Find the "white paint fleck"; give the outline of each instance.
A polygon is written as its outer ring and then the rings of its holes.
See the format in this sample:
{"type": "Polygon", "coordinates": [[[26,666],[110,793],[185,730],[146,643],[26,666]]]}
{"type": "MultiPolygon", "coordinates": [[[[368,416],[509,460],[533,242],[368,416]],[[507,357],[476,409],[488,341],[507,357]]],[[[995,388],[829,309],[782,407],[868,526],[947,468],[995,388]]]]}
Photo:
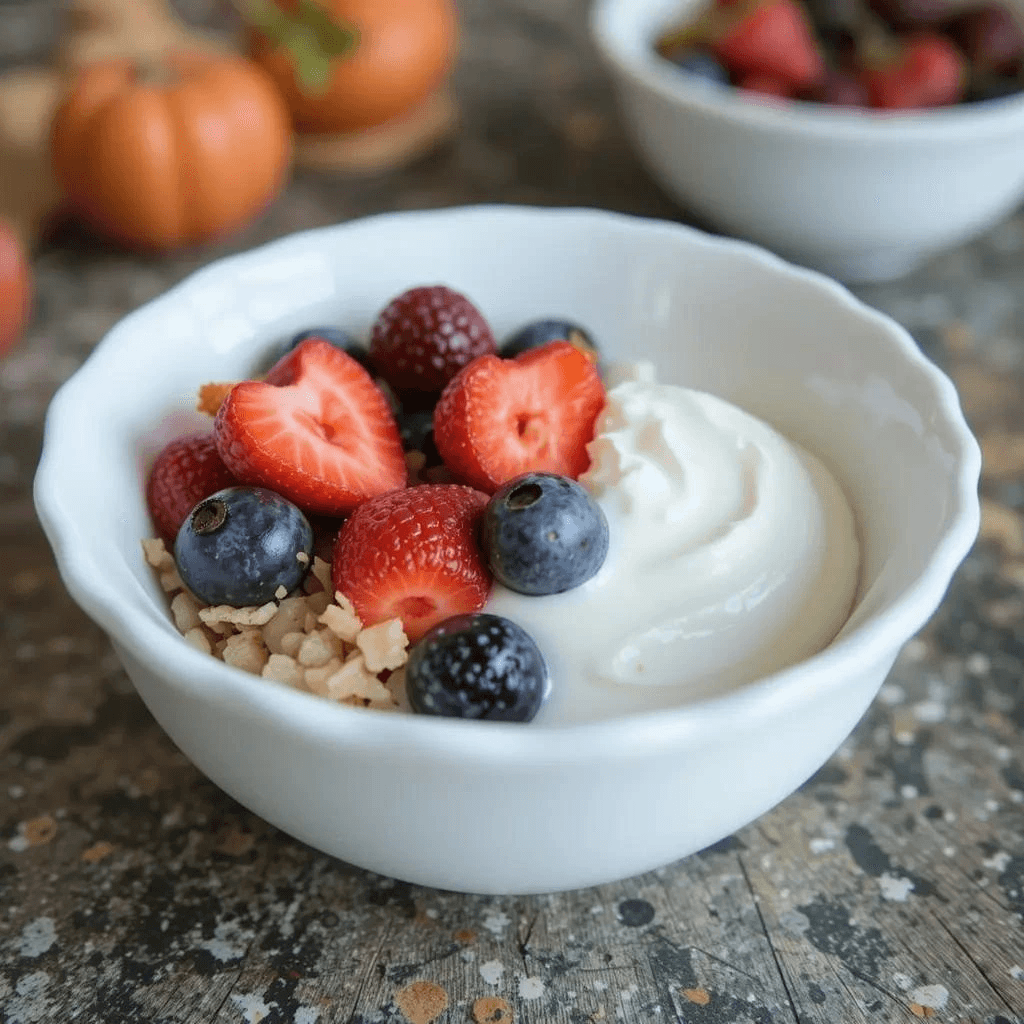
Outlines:
{"type": "Polygon", "coordinates": [[[434,920],[438,919],[439,915],[439,911],[435,908],[427,908],[425,911],[425,916],[430,919],[434,920]]]}
{"type": "Polygon", "coordinates": [[[23,786],[15,784],[8,787],[8,794],[11,799],[20,799],[25,796],[26,792],[25,788],[23,786]]]}
{"type": "Polygon", "coordinates": [[[1011,802],[1018,804],[1024,803],[1024,791],[1014,789],[1010,791],[1010,796],[1011,802]]]}
{"type": "Polygon", "coordinates": [[[996,747],[995,752],[996,759],[1004,763],[1010,761],[1012,757],[1012,754],[1009,748],[1003,745],[996,747]]]}
{"type": "Polygon", "coordinates": [[[984,806],[985,810],[991,813],[996,813],[1000,808],[999,802],[994,799],[990,798],[985,801],[984,806]]]}
{"type": "Polygon", "coordinates": [[[1010,967],[1009,972],[1010,976],[1016,980],[1020,980],[1024,979],[1024,967],[1015,964],[1010,967]]]}
{"type": "Polygon", "coordinates": [[[596,915],[603,913],[604,909],[602,905],[598,904],[591,907],[590,912],[591,914],[596,915]]]}
{"type": "Polygon", "coordinates": [[[887,683],[880,688],[878,695],[880,702],[889,706],[893,706],[902,703],[905,699],[905,692],[903,688],[897,684],[887,683]]]}
{"type": "Polygon", "coordinates": [[[277,1007],[275,1003],[267,1004],[260,995],[254,993],[244,994],[233,994],[229,997],[238,1008],[246,1024],[260,1024],[270,1013],[272,1009],[277,1007]]]}
{"type": "Polygon", "coordinates": [[[934,700],[928,700],[918,703],[914,708],[914,714],[916,719],[923,723],[938,723],[943,721],[946,716],[946,707],[942,702],[934,700]]]}
{"type": "Polygon", "coordinates": [[[974,675],[982,675],[986,674],[990,671],[991,663],[987,655],[977,652],[970,655],[965,662],[965,667],[968,672],[974,675]]]}
{"type": "Polygon", "coordinates": [[[912,985],[912,979],[907,975],[901,972],[895,972],[892,977],[892,981],[895,987],[905,992],[912,985]]]}
{"type": "Polygon", "coordinates": [[[879,879],[882,898],[888,901],[905,902],[907,897],[914,888],[914,882],[908,878],[893,876],[884,872],[879,879]]]}
{"type": "Polygon", "coordinates": [[[253,936],[253,932],[240,928],[235,921],[221,921],[216,925],[213,937],[196,942],[197,948],[206,950],[216,959],[222,962],[228,962],[242,958],[245,954],[248,943],[253,936]]]}
{"type": "Polygon", "coordinates": [[[908,746],[914,744],[915,734],[911,731],[902,730],[894,733],[894,738],[897,743],[903,746],[908,746]]]}
{"type": "Polygon", "coordinates": [[[53,919],[47,916],[42,916],[26,924],[21,933],[20,940],[19,952],[22,957],[31,958],[39,957],[48,951],[56,941],[56,931],[53,919]]]}
{"type": "Polygon", "coordinates": [[[624,1002],[629,1001],[639,990],[637,983],[632,983],[625,989],[620,992],[620,999],[624,1002]]]}
{"type": "Polygon", "coordinates": [[[945,1006],[949,996],[949,991],[943,986],[938,984],[919,986],[910,992],[910,999],[921,1006],[933,1009],[941,1009],[945,1006]]]}
{"type": "Polygon", "coordinates": [[[6,1020],[14,1024],[44,1024],[55,1019],[53,1015],[54,1004],[47,994],[51,979],[46,971],[36,971],[23,976],[16,983],[14,997],[5,1000],[3,1007],[6,1014],[6,1020]]]}
{"type": "Polygon", "coordinates": [[[913,662],[919,662],[925,659],[928,653],[928,647],[926,643],[916,638],[909,641],[905,646],[903,650],[903,654],[906,659],[913,662]]]}
{"type": "Polygon", "coordinates": [[[315,1024],[319,1020],[321,1011],[317,1008],[306,1006],[299,1006],[296,1009],[293,1019],[293,1024],[315,1024]]]}
{"type": "Polygon", "coordinates": [[[949,845],[943,848],[943,854],[947,857],[954,857],[957,851],[955,846],[949,845]]]}
{"type": "Polygon", "coordinates": [[[469,963],[473,962],[476,958],[476,952],[471,949],[463,949],[460,953],[460,957],[464,962],[469,963]]]}
{"type": "Polygon", "coordinates": [[[499,912],[487,915],[484,919],[483,926],[489,932],[497,937],[501,937],[504,931],[512,921],[504,912],[499,912]]]}
{"type": "Polygon", "coordinates": [[[904,799],[911,800],[917,798],[919,795],[919,791],[917,787],[911,784],[904,784],[900,790],[901,795],[904,799]]]}
{"type": "Polygon", "coordinates": [[[943,820],[947,823],[953,824],[957,821],[957,813],[951,810],[946,810],[943,815],[943,820]]]}
{"type": "Polygon", "coordinates": [[[545,987],[543,980],[536,977],[520,977],[518,985],[518,992],[520,997],[524,999],[531,1000],[540,998],[544,995],[545,987]]]}
{"type": "Polygon", "coordinates": [[[30,847],[29,839],[25,831],[25,823],[18,823],[16,834],[9,839],[7,844],[9,849],[17,853],[23,852],[30,847]]]}
{"type": "Polygon", "coordinates": [[[835,845],[834,840],[827,838],[812,838],[809,843],[810,853],[817,854],[821,854],[834,849],[835,845]]]}
{"type": "Polygon", "coordinates": [[[479,966],[479,973],[484,982],[489,985],[498,985],[501,979],[504,971],[504,966],[500,961],[494,960],[490,960],[483,963],[479,966]]]}
{"type": "Polygon", "coordinates": [[[983,866],[998,872],[1004,872],[1012,859],[1010,854],[1004,851],[1000,851],[983,861],[983,866]]]}
{"type": "Polygon", "coordinates": [[[606,981],[599,979],[595,979],[593,985],[595,992],[601,992],[605,991],[608,987],[608,983],[606,981]]]}

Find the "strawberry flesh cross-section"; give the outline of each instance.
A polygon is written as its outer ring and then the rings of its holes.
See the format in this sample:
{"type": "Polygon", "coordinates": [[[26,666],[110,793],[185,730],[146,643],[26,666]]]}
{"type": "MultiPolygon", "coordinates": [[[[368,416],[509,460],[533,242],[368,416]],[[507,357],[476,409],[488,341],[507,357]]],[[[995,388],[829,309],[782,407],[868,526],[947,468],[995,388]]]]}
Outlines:
{"type": "Polygon", "coordinates": [[[335,516],[346,514],[363,501],[405,485],[406,469],[399,431],[386,399],[360,363],[322,339],[309,339],[282,358],[261,381],[244,381],[232,387],[217,413],[214,430],[222,460],[241,483],[258,485],[277,491],[307,512],[335,516]]]}
{"type": "Polygon", "coordinates": [[[590,359],[567,341],[555,341],[507,360],[487,354],[471,362],[448,384],[435,410],[434,429],[437,448],[451,472],[476,488],[491,494],[506,481],[525,472],[553,472],[575,478],[590,465],[585,445],[593,439],[595,421],[605,402],[605,393],[598,371],[590,359]]]}

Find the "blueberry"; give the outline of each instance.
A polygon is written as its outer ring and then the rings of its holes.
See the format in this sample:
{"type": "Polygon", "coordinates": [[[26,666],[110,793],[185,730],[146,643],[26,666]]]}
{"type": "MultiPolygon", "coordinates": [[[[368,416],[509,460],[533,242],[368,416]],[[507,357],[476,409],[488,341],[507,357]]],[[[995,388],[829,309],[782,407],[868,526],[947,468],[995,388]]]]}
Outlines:
{"type": "Polygon", "coordinates": [[[404,450],[422,452],[426,457],[425,467],[440,465],[442,460],[436,447],[433,430],[433,409],[422,410],[416,409],[409,411],[403,408],[396,417],[404,450]]]}
{"type": "Polygon", "coordinates": [[[367,348],[354,339],[347,331],[341,328],[327,327],[316,327],[299,332],[292,338],[287,347],[287,351],[294,349],[303,341],[313,338],[319,338],[327,341],[350,356],[358,362],[373,376],[376,372],[370,359],[367,348]]]}
{"type": "Polygon", "coordinates": [[[555,594],[578,587],[596,574],[605,560],[609,543],[609,529],[603,510],[585,488],[570,478],[551,473],[529,473],[507,482],[491,498],[484,512],[481,530],[481,542],[484,554],[496,579],[513,591],[532,596],[555,594]]]}
{"type": "Polygon", "coordinates": [[[406,691],[412,709],[418,713],[438,716],[499,721],[529,722],[537,714],[546,694],[548,675],[545,659],[533,640],[520,626],[501,616],[479,613],[453,616],[433,627],[411,650],[406,667],[406,691]]]}
{"type": "Polygon", "coordinates": [[[327,341],[350,356],[358,362],[372,375],[376,374],[367,349],[342,328],[322,326],[306,329],[299,332],[283,343],[275,345],[262,362],[261,370],[268,369],[303,341],[313,338],[319,338],[327,341]]]}
{"type": "Polygon", "coordinates": [[[499,350],[499,355],[505,358],[511,358],[522,352],[542,346],[554,340],[567,340],[588,355],[597,356],[597,346],[585,328],[570,320],[554,318],[547,318],[533,321],[524,325],[504,341],[499,350]]]}
{"type": "Polygon", "coordinates": [[[685,50],[671,56],[670,61],[680,69],[702,80],[712,83],[728,86],[730,79],[728,70],[709,53],[699,50],[685,50]]]}
{"type": "Polygon", "coordinates": [[[310,524],[299,508],[273,491],[262,488],[237,486],[218,491],[195,506],[177,534],[174,553],[179,573],[189,590],[202,601],[210,605],[259,606],[275,598],[282,587],[287,593],[299,586],[311,566],[313,553],[313,532],[310,524]]]}

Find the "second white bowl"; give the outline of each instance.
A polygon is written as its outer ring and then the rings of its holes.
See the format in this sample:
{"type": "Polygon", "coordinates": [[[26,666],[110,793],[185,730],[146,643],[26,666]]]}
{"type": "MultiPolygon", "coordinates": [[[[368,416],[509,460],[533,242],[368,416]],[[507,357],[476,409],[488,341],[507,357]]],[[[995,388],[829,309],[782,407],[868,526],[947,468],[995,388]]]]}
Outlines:
{"type": "Polygon", "coordinates": [[[1024,93],[1000,100],[918,112],[855,111],[808,103],[767,101],[732,88],[709,86],[673,66],[653,50],[660,32],[703,4],[704,0],[596,0],[590,17],[593,37],[615,84],[626,128],[654,177],[682,204],[722,230],[766,246],[778,254],[851,283],[900,277],[939,251],[971,239],[1009,214],[1024,197],[1024,93]]]}

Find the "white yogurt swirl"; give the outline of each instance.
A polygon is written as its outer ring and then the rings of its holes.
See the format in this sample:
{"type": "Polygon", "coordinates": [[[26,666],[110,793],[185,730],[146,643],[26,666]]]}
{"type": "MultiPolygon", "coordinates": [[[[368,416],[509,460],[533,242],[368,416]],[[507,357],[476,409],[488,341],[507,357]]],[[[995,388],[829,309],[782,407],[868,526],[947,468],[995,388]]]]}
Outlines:
{"type": "Polygon", "coordinates": [[[800,661],[827,646],[848,617],[858,581],[859,551],[853,515],[839,486],[821,462],[754,417],[711,395],[655,382],[645,368],[611,389],[589,449],[592,466],[580,480],[596,497],[610,521],[611,545],[605,564],[592,580],[564,594],[530,598],[497,586],[487,609],[516,621],[532,634],[548,660],[552,681],[550,697],[535,721],[544,724],[591,720],[679,704],[728,690],[800,661]]]}

